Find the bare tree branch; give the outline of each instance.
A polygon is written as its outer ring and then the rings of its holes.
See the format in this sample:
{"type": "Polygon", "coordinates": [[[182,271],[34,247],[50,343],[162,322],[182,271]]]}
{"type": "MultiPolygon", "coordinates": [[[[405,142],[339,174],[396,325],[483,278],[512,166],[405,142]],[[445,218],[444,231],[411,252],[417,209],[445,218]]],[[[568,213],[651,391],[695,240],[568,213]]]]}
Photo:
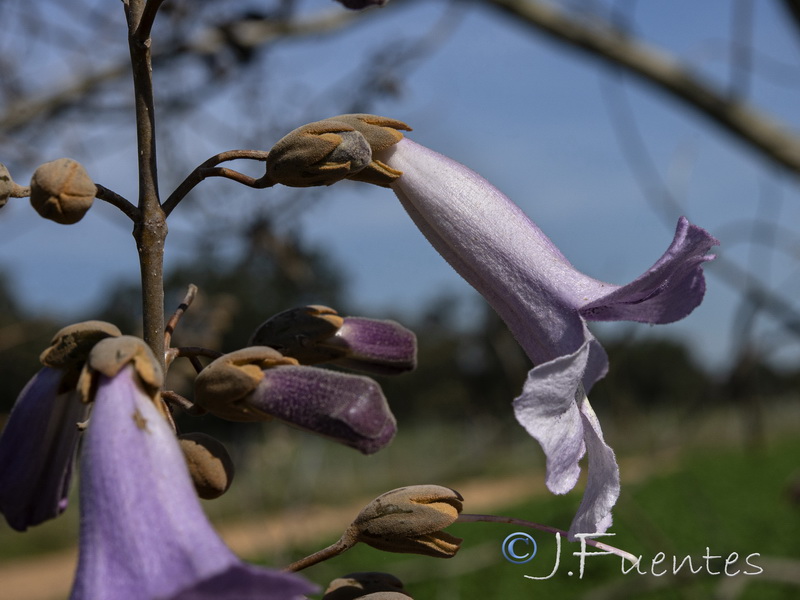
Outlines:
{"type": "MultiPolygon", "coordinates": [[[[255,20],[247,15],[207,28],[193,39],[186,42],[163,43],[151,50],[153,63],[158,63],[173,61],[187,56],[208,57],[233,47],[239,51],[250,50],[284,38],[316,35],[334,31],[368,17],[370,10],[365,13],[351,12],[327,12],[309,17],[278,21],[270,18],[255,20]]],[[[131,70],[127,58],[119,64],[103,68],[76,80],[70,85],[39,99],[24,97],[10,105],[0,117],[0,130],[12,132],[33,122],[47,119],[57,113],[78,104],[103,85],[127,76],[131,70]]]]}
{"type": "Polygon", "coordinates": [[[768,159],[800,174],[800,138],[790,133],[787,126],[780,123],[739,99],[729,97],[710,82],[693,73],[688,66],[660,50],[653,48],[609,25],[585,24],[547,3],[539,0],[484,0],[487,5],[492,6],[518,19],[555,40],[581,50],[590,56],[621,68],[674,97],[727,130],[768,159]]]}

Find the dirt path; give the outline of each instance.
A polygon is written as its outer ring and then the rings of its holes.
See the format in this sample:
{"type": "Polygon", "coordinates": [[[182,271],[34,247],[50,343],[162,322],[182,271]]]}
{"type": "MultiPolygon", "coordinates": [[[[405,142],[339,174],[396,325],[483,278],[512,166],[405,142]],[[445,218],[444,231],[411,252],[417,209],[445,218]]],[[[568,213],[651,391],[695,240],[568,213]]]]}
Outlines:
{"type": "MultiPolygon", "coordinates": [[[[296,545],[332,542],[372,498],[357,499],[345,506],[332,507],[321,506],[290,513],[285,513],[237,522],[228,522],[218,525],[218,532],[237,555],[250,556],[296,545]]],[[[65,551],[23,560],[13,561],[0,565],[0,600],[62,600],[69,595],[77,558],[77,549],[65,551]]],[[[487,481],[486,479],[466,481],[454,487],[465,497],[464,513],[490,513],[500,514],[503,509],[546,492],[540,474],[529,473],[522,475],[487,481]]],[[[665,466],[662,462],[628,461],[621,468],[626,484],[639,480],[654,472],[662,471],[665,466]]]]}

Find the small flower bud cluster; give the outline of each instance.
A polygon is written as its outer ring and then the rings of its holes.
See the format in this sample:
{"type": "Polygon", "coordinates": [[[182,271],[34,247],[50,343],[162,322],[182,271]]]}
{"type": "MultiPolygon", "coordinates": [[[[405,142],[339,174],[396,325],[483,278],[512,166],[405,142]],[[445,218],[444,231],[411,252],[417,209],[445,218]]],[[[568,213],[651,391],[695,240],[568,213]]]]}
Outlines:
{"type": "Polygon", "coordinates": [[[96,186],[82,165],[70,158],[62,158],[57,160],[43,164],[36,169],[31,179],[30,201],[32,206],[42,217],[61,224],[73,224],[81,220],[92,205],[97,191],[96,186]]]}
{"type": "Polygon", "coordinates": [[[388,444],[396,433],[396,422],[379,385],[370,378],[311,366],[324,363],[369,373],[396,374],[413,369],[416,363],[416,339],[413,333],[395,322],[343,317],[328,307],[312,305],[282,312],[263,323],[251,337],[251,346],[221,356],[204,368],[195,379],[195,403],[217,417],[233,421],[266,421],[275,418],[288,424],[335,440],[367,454],[375,452],[388,444]]]}

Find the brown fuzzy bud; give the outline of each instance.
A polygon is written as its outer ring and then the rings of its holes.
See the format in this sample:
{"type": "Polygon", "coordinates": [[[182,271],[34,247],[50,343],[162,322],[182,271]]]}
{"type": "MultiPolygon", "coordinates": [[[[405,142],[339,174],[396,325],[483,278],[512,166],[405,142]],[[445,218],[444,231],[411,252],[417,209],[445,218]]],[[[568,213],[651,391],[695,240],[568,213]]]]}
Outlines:
{"type": "Polygon", "coordinates": [[[447,558],[454,556],[463,541],[441,530],[456,521],[462,509],[462,496],[456,491],[437,485],[418,485],[395,489],[376,498],[360,513],[351,526],[357,540],[378,549],[392,552],[411,553],[447,558]]]}
{"type": "Polygon", "coordinates": [[[229,488],[232,482],[234,474],[234,464],[223,444],[209,435],[199,432],[195,432],[179,435],[180,446],[186,460],[189,472],[199,497],[205,499],[215,499],[224,494],[229,488]]]}
{"type": "Polygon", "coordinates": [[[332,581],[326,590],[322,600],[353,600],[359,598],[370,597],[375,593],[388,593],[397,594],[397,598],[406,599],[410,597],[403,593],[403,584],[398,578],[388,573],[376,572],[355,572],[343,576],[332,581]]]}
{"type": "Polygon", "coordinates": [[[31,182],[30,203],[42,217],[61,224],[73,224],[81,220],[92,204],[96,194],[96,186],[80,163],[68,158],[63,158],[38,166],[32,177],[31,182]]]}
{"type": "Polygon", "coordinates": [[[14,183],[7,168],[0,162],[0,208],[2,208],[6,203],[11,194],[14,187],[14,183]]]}
{"type": "Polygon", "coordinates": [[[346,178],[386,187],[400,176],[400,172],[373,158],[372,153],[389,148],[404,137],[400,130],[411,130],[406,124],[396,120],[367,114],[346,114],[301,126],[280,139],[270,151],[267,161],[267,174],[272,181],[294,187],[329,185],[346,178]]]}
{"type": "Polygon", "coordinates": [[[318,343],[329,339],[342,327],[344,320],[334,309],[319,305],[312,305],[287,310],[272,317],[260,325],[248,344],[258,346],[268,346],[296,359],[302,364],[313,364],[330,361],[346,355],[346,349],[322,346],[318,343]]]}
{"type": "Polygon", "coordinates": [[[163,384],[163,372],[160,364],[151,350],[144,341],[136,337],[123,335],[118,337],[108,337],[97,342],[91,350],[78,382],[78,390],[84,402],[92,402],[96,388],[97,375],[101,374],[107,377],[112,378],[128,365],[133,367],[137,376],[137,380],[142,389],[155,400],[159,398],[160,390],[163,384]]]}
{"type": "Polygon", "coordinates": [[[254,346],[232,352],[219,357],[204,368],[195,379],[195,403],[218,417],[234,421],[262,421],[270,418],[249,405],[246,400],[264,378],[263,369],[281,365],[298,365],[297,361],[284,356],[274,349],[260,346],[254,346]]]}
{"type": "Polygon", "coordinates": [[[115,325],[106,322],[93,320],[73,324],[63,328],[56,333],[51,341],[51,345],[40,354],[40,362],[47,367],[65,369],[76,366],[80,367],[87,360],[89,353],[96,343],[103,339],[110,337],[117,337],[121,335],[120,331],[115,325]]]}

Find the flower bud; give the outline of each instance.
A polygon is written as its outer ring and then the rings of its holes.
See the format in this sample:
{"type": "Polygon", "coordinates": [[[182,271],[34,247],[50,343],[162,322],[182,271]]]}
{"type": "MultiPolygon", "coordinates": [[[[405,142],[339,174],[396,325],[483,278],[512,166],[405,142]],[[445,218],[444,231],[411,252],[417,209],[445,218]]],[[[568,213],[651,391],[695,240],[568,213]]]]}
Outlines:
{"type": "Polygon", "coordinates": [[[392,552],[411,553],[448,558],[454,556],[463,541],[441,530],[456,521],[462,509],[462,496],[456,491],[438,485],[416,485],[396,489],[379,496],[363,509],[351,526],[355,531],[356,539],[378,549],[392,552]]]}
{"type": "Polygon", "coordinates": [[[89,353],[96,343],[103,339],[110,337],[117,337],[121,335],[120,330],[113,324],[101,321],[91,320],[70,325],[59,330],[52,338],[51,345],[40,354],[40,362],[47,367],[64,369],[76,366],[82,366],[88,358],[89,353]]]}
{"type": "Polygon", "coordinates": [[[294,187],[330,185],[345,178],[374,184],[386,187],[399,177],[401,173],[374,159],[371,153],[389,148],[403,138],[402,130],[411,130],[406,124],[396,120],[365,114],[347,114],[307,124],[294,130],[278,141],[270,151],[266,164],[267,175],[275,182],[294,187]]]}
{"type": "Polygon", "coordinates": [[[225,355],[210,363],[195,379],[195,402],[216,416],[235,421],[264,421],[276,418],[288,424],[332,439],[355,448],[366,454],[375,452],[389,443],[396,432],[396,423],[379,385],[371,379],[313,367],[301,366],[294,359],[283,356],[272,348],[254,346],[225,355]]]}
{"type": "Polygon", "coordinates": [[[274,349],[260,346],[254,346],[223,355],[206,366],[195,379],[195,403],[218,417],[233,421],[264,421],[270,418],[249,405],[247,401],[264,378],[264,370],[277,365],[296,365],[297,361],[283,356],[274,349]]]}
{"type": "Polygon", "coordinates": [[[6,203],[12,192],[14,185],[14,183],[7,168],[0,162],[0,208],[2,208],[6,203]]]}
{"type": "Polygon", "coordinates": [[[403,593],[403,584],[398,578],[388,573],[376,572],[358,572],[345,575],[332,581],[326,590],[322,600],[350,600],[368,598],[394,598],[406,600],[410,597],[403,593]]]}
{"type": "Polygon", "coordinates": [[[377,375],[393,375],[412,370],[416,367],[416,338],[413,332],[393,321],[351,317],[342,318],[332,308],[316,305],[287,310],[274,316],[262,324],[251,337],[251,344],[271,347],[305,365],[328,363],[354,370],[377,375]]]}
{"type": "Polygon", "coordinates": [[[215,499],[224,494],[230,487],[234,474],[234,465],[224,445],[213,437],[200,432],[193,432],[180,435],[179,440],[180,446],[186,460],[189,472],[199,497],[205,499],[215,499]]]}
{"type": "Polygon", "coordinates": [[[146,394],[150,396],[159,407],[157,400],[163,383],[163,372],[159,363],[152,351],[143,340],[132,336],[106,337],[95,344],[91,350],[78,382],[78,390],[84,402],[89,402],[93,400],[96,389],[97,375],[101,374],[113,379],[125,366],[133,365],[137,377],[136,381],[146,394]]]}
{"type": "Polygon", "coordinates": [[[39,166],[34,173],[31,180],[30,202],[36,211],[43,217],[61,224],[73,224],[81,220],[92,204],[96,194],[96,187],[83,166],[72,159],[62,158],[39,166]]]}
{"type": "Polygon", "coordinates": [[[345,355],[345,349],[324,347],[321,343],[335,335],[345,321],[330,307],[318,305],[311,305],[287,310],[275,315],[260,325],[251,338],[249,344],[256,346],[267,346],[275,349],[286,356],[290,356],[302,364],[316,364],[330,361],[345,355]]]}

